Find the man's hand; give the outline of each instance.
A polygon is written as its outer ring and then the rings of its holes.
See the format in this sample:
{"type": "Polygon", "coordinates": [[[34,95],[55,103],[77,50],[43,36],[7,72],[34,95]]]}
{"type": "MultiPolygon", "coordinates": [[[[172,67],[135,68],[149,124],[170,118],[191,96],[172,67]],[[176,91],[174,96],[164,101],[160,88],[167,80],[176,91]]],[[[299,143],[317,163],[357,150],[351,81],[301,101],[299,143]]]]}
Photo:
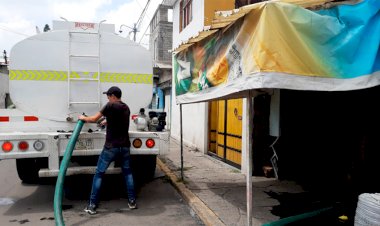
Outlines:
{"type": "Polygon", "coordinates": [[[97,122],[97,127],[102,128],[100,129],[104,129],[106,127],[107,123],[106,118],[105,117],[101,117],[97,122]]]}
{"type": "Polygon", "coordinates": [[[105,126],[107,125],[107,120],[105,119],[101,121],[100,124],[100,125],[105,126]]]}
{"type": "Polygon", "coordinates": [[[79,115],[78,119],[83,121],[86,122],[87,122],[86,119],[87,121],[87,117],[83,115],[79,115]]]}
{"type": "Polygon", "coordinates": [[[102,114],[100,112],[96,113],[96,114],[92,116],[88,116],[80,115],[78,117],[79,120],[82,120],[86,122],[95,122],[102,117],[102,114]]]}

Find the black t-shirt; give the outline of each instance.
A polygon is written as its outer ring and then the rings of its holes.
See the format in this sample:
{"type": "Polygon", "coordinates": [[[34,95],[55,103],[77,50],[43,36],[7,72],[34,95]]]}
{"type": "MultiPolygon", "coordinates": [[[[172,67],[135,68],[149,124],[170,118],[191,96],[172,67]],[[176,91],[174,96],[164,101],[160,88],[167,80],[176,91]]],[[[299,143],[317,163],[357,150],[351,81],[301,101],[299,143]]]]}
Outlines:
{"type": "Polygon", "coordinates": [[[124,147],[130,147],[131,145],[129,138],[129,132],[128,134],[130,119],[129,121],[130,115],[130,110],[128,106],[121,101],[110,103],[109,101],[100,111],[101,114],[106,117],[107,123],[106,137],[106,141],[104,146],[107,148],[124,147]]]}

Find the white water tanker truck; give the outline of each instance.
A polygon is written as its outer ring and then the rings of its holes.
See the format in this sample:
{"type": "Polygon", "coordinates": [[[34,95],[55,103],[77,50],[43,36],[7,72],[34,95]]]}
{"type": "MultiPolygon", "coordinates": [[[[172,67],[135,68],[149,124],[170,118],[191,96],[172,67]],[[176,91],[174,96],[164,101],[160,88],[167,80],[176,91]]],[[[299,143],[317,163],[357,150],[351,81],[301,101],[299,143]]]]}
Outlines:
{"type": "MultiPolygon", "coordinates": [[[[149,51],[134,42],[115,34],[114,25],[99,23],[89,23],[58,21],[53,21],[53,29],[48,32],[37,34],[18,43],[12,48],[10,56],[11,60],[9,67],[9,88],[10,96],[15,107],[14,109],[0,109],[0,160],[16,159],[17,172],[21,180],[28,183],[36,182],[41,177],[54,177],[58,175],[61,160],[79,114],[85,113],[91,115],[99,111],[101,107],[107,103],[107,96],[101,93],[112,86],[119,86],[123,93],[122,100],[129,105],[132,114],[137,114],[140,108],[147,108],[152,99],[153,87],[152,63],[149,51]]],[[[137,131],[132,119],[130,125],[131,153],[137,173],[144,176],[153,176],[156,165],[156,155],[168,152],[169,134],[166,130],[156,131],[137,131]]],[[[105,139],[105,130],[100,128],[96,123],[86,123],[83,128],[75,147],[66,175],[91,174],[95,172],[96,161],[103,147],[105,139]]],[[[107,173],[121,173],[120,168],[115,165],[111,165],[107,173]]]]}

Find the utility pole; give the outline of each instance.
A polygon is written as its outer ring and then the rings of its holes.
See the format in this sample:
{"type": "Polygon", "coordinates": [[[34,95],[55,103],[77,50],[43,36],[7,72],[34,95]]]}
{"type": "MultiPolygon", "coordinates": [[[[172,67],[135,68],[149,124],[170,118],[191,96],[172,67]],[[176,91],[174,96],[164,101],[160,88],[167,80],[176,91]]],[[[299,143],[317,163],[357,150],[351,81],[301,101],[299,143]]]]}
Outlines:
{"type": "Polygon", "coordinates": [[[3,52],[3,56],[5,64],[6,66],[8,64],[7,57],[7,53],[5,49],[3,52]]]}
{"type": "Polygon", "coordinates": [[[134,35],[133,36],[133,41],[136,42],[136,34],[138,31],[136,25],[136,23],[134,23],[134,27],[133,27],[132,31],[134,35]]]}
{"type": "Polygon", "coordinates": [[[134,24],[133,28],[129,26],[122,24],[120,27],[119,32],[122,33],[122,29],[121,31],[122,26],[128,27],[128,28],[132,29],[129,34],[130,34],[132,31],[134,35],[133,38],[134,42],[136,42],[136,37],[137,31],[138,33],[143,19],[144,18],[150,2],[150,0],[148,0],[139,18],[137,22],[135,23],[134,24]]]}

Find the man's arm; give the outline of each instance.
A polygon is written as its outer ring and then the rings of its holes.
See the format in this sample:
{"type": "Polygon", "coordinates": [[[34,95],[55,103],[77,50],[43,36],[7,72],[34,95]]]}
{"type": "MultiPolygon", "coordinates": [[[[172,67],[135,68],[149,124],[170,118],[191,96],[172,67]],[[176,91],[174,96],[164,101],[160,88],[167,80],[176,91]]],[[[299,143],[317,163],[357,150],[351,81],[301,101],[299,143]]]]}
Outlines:
{"type": "Polygon", "coordinates": [[[91,116],[87,116],[81,115],[79,116],[79,120],[82,120],[86,122],[96,122],[103,116],[101,112],[97,112],[95,115],[91,116]]]}

